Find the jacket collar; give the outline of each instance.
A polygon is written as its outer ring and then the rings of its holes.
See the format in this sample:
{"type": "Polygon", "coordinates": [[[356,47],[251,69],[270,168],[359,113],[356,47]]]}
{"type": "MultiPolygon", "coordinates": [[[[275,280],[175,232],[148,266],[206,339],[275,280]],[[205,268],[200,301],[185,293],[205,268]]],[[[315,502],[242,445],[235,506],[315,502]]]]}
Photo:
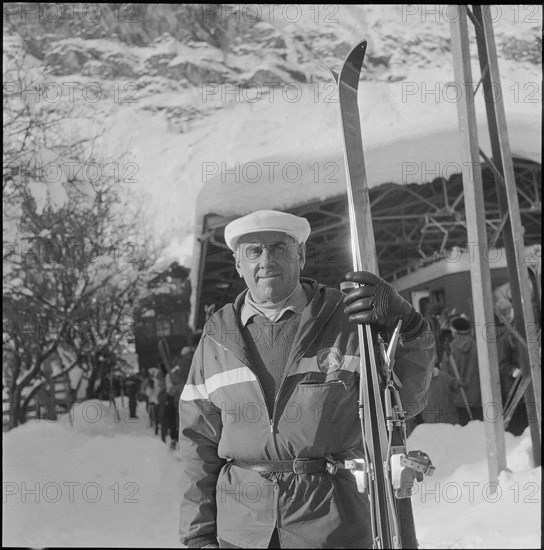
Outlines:
{"type": "Polygon", "coordinates": [[[245,300],[241,307],[240,317],[242,326],[246,326],[249,320],[256,315],[261,315],[266,317],[271,321],[275,322],[281,319],[284,313],[288,310],[301,314],[308,303],[307,293],[304,290],[300,282],[299,282],[291,294],[281,302],[268,307],[257,304],[251,300],[249,292],[245,292],[245,300]]]}
{"type": "Polygon", "coordinates": [[[340,291],[322,284],[310,279],[301,278],[301,283],[310,285],[311,291],[309,297],[309,303],[303,312],[298,332],[295,338],[288,363],[288,366],[297,361],[317,338],[338,307],[342,303],[343,295],[340,291]]]}
{"type": "MultiPolygon", "coordinates": [[[[300,358],[314,341],[342,302],[343,295],[340,291],[307,278],[301,278],[300,282],[308,293],[309,303],[303,311],[299,327],[290,355],[287,367],[300,358]]],[[[235,298],[234,303],[228,304],[219,310],[207,323],[204,332],[217,343],[235,355],[240,361],[249,366],[250,363],[242,333],[242,326],[240,318],[241,310],[247,292],[247,288],[235,298]]]]}

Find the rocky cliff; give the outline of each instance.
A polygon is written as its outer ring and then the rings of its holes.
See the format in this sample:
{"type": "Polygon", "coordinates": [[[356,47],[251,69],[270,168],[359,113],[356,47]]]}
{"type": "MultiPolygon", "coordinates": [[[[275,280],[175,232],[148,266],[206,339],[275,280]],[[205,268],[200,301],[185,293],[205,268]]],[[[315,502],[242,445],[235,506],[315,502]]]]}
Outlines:
{"type": "MultiPolygon", "coordinates": [[[[63,101],[80,101],[109,129],[103,140],[104,148],[118,149],[138,162],[138,183],[149,195],[149,216],[156,220],[157,231],[179,244],[192,236],[194,199],[202,183],[202,162],[208,158],[230,164],[237,160],[236,138],[258,119],[259,103],[270,102],[273,91],[280,89],[284,102],[290,102],[289,93],[320,90],[329,77],[322,64],[337,68],[352,45],[363,37],[369,41],[364,74],[366,80],[398,85],[422,71],[440,71],[451,64],[449,21],[453,18],[447,6],[397,5],[392,6],[173,4],[79,4],[9,3],[4,5],[4,55],[24,52],[43,71],[42,82],[58,84],[63,101]],[[68,96],[70,82],[75,96],[68,96]]],[[[541,82],[541,8],[534,6],[495,6],[493,13],[501,70],[522,73],[533,83],[541,82]]],[[[270,134],[258,142],[261,150],[283,138],[270,134]]],[[[532,93],[520,88],[519,93],[532,93]]]]}

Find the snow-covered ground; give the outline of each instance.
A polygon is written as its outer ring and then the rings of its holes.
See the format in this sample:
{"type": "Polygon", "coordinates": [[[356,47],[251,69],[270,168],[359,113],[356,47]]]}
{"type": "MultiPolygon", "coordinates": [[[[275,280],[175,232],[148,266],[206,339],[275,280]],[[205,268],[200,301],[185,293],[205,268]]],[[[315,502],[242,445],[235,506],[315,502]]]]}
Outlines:
{"type": "MultiPolygon", "coordinates": [[[[115,421],[112,409],[107,402],[87,401],[76,406],[70,418],[65,414],[57,422],[33,421],[4,435],[3,476],[4,480],[3,513],[3,544],[10,546],[178,547],[179,459],[153,433],[144,410],[138,410],[138,420],[129,420],[127,407],[121,407],[120,421],[115,421]]],[[[465,427],[439,424],[418,426],[409,439],[409,448],[427,451],[436,466],[436,473],[419,486],[413,500],[420,548],[537,548],[541,546],[541,469],[531,467],[529,430],[518,438],[506,433],[506,444],[509,472],[501,474],[498,491],[492,492],[487,476],[484,424],[476,420],[465,427]]]]}

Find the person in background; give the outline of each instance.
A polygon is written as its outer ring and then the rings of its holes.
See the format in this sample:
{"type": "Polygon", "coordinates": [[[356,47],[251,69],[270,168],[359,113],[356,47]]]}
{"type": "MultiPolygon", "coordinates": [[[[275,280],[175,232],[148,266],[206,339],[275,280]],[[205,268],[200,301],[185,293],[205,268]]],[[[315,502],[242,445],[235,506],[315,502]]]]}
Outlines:
{"type": "Polygon", "coordinates": [[[168,433],[169,425],[167,413],[168,402],[167,381],[167,376],[168,372],[166,366],[161,362],[159,365],[159,370],[157,374],[158,392],[157,398],[158,404],[158,417],[160,429],[161,440],[166,443],[166,437],[168,433]]]}
{"type": "Polygon", "coordinates": [[[185,346],[181,351],[179,366],[181,371],[181,378],[184,386],[187,381],[188,377],[194,354],[195,347],[185,346]]]}
{"type": "Polygon", "coordinates": [[[137,406],[137,399],[139,391],[141,384],[141,378],[135,373],[131,373],[127,378],[125,384],[125,388],[128,399],[129,405],[129,418],[138,418],[136,414],[137,406]]]}
{"type": "MultiPolygon", "coordinates": [[[[505,405],[509,394],[513,386],[517,379],[521,375],[519,351],[519,342],[512,333],[505,328],[499,338],[498,345],[499,366],[501,385],[501,390],[503,405],[505,405]]],[[[521,435],[528,425],[528,419],[524,397],[522,397],[518,404],[508,425],[507,431],[515,435],[521,435]]]]}
{"type": "Polygon", "coordinates": [[[149,371],[145,371],[147,372],[141,377],[141,381],[138,393],[138,397],[139,401],[145,402],[146,410],[149,414],[148,392],[147,389],[149,385],[151,378],[149,371]]]}
{"type": "Polygon", "coordinates": [[[459,385],[456,379],[438,366],[434,365],[433,374],[430,384],[427,406],[420,414],[422,423],[446,423],[455,424],[459,423],[458,411],[455,402],[458,392],[459,385]]]}
{"type": "Polygon", "coordinates": [[[435,338],[435,348],[436,352],[435,357],[434,366],[440,369],[440,367],[444,353],[443,331],[447,327],[446,310],[439,304],[434,304],[428,308],[428,314],[425,316],[429,322],[430,326],[435,338]]]}
{"type": "Polygon", "coordinates": [[[167,412],[171,438],[171,448],[176,448],[178,441],[179,417],[179,402],[181,394],[187,380],[188,375],[194,352],[191,347],[185,346],[181,351],[179,358],[177,358],[174,365],[168,375],[168,412],[167,412]]]}
{"type": "Polygon", "coordinates": [[[153,427],[157,436],[158,433],[159,422],[158,419],[158,403],[159,385],[157,379],[158,368],[152,368],[148,370],[148,375],[145,381],[143,390],[147,397],[147,404],[150,427],[153,427]]]}
{"type": "Polygon", "coordinates": [[[457,409],[460,424],[464,426],[471,420],[468,410],[472,416],[472,420],[483,420],[483,415],[481,397],[481,392],[476,342],[468,319],[459,315],[450,320],[451,341],[449,345],[451,351],[447,357],[448,373],[456,379],[456,368],[459,374],[457,395],[454,402],[457,409]],[[463,388],[465,396],[461,390],[463,388]]]}

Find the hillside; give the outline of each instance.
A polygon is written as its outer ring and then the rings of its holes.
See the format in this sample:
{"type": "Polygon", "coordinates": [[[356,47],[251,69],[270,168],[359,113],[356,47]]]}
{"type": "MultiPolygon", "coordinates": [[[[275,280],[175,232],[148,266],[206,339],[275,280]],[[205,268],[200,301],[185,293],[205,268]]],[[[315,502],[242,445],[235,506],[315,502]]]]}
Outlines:
{"type": "MultiPolygon", "coordinates": [[[[78,103],[106,131],[99,144],[104,151],[123,155],[120,177],[133,187],[155,229],[170,244],[165,261],[176,260],[191,266],[198,192],[219,171],[265,157],[301,162],[303,169],[325,152],[341,152],[336,102],[324,64],[337,69],[351,45],[365,37],[369,42],[364,78],[372,90],[364,118],[365,129],[376,150],[401,134],[411,141],[430,134],[429,124],[440,126],[442,113],[421,125],[420,110],[436,102],[455,119],[455,106],[445,94],[452,77],[448,8],[440,6],[317,6],[98,4],[76,4],[60,9],[52,5],[11,3],[4,6],[4,56],[24,52],[35,67],[42,68],[40,98],[48,91],[50,100],[78,103]]],[[[506,101],[539,128],[541,64],[541,9],[534,6],[495,6],[493,13],[501,70],[508,83],[506,101]]],[[[375,164],[383,167],[388,165],[388,155],[377,156],[375,164]]],[[[409,160],[410,150],[398,149],[397,157],[409,160]]]]}

